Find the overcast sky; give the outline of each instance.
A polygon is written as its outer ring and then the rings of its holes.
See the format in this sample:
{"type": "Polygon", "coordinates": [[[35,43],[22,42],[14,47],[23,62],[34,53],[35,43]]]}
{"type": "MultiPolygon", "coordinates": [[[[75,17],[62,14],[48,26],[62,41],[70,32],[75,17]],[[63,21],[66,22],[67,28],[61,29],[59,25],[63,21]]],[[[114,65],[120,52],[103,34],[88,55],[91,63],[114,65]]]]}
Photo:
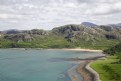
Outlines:
{"type": "Polygon", "coordinates": [[[36,28],[49,30],[55,27],[67,24],[79,24],[86,21],[95,23],[100,24],[104,24],[117,23],[121,22],[121,0],[0,0],[0,30],[13,29],[31,29],[36,28]]]}

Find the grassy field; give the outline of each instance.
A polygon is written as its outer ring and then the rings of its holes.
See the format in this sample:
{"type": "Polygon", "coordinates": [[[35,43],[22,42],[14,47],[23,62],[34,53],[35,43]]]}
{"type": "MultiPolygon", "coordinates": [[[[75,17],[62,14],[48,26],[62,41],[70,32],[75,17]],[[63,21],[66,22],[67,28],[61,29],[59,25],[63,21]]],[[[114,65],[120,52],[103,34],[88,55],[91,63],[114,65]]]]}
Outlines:
{"type": "Polygon", "coordinates": [[[98,72],[100,76],[100,79],[103,81],[121,81],[121,64],[117,63],[119,60],[118,58],[117,60],[117,56],[108,56],[107,59],[103,60],[98,60],[92,63],[91,66],[94,70],[98,72]]]}

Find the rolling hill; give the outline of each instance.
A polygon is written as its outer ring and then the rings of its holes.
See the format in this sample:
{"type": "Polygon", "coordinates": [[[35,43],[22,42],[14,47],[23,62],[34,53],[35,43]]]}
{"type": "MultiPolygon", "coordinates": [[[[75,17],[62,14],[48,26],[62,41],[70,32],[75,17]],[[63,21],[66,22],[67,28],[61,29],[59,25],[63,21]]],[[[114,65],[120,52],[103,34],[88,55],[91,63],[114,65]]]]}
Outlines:
{"type": "Polygon", "coordinates": [[[13,47],[20,48],[24,47],[29,48],[72,48],[79,47],[84,48],[101,49],[107,49],[105,48],[110,47],[114,45],[115,45],[120,42],[121,38],[121,28],[119,27],[114,27],[107,25],[98,25],[87,22],[84,23],[86,23],[85,25],[75,24],[71,24],[58,27],[51,29],[53,30],[47,31],[41,29],[25,30],[13,30],[5,31],[4,34],[2,30],[1,32],[0,43],[0,47],[3,48],[13,47]]]}

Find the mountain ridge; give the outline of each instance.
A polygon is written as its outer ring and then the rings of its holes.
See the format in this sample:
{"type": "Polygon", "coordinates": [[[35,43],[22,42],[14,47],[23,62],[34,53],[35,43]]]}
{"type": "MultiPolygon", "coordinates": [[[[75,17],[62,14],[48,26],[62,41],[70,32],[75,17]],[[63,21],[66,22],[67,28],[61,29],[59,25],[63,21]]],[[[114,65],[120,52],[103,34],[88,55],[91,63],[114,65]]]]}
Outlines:
{"type": "Polygon", "coordinates": [[[82,22],[81,25],[87,27],[96,27],[99,26],[95,24],[90,22],[82,22]]]}
{"type": "Polygon", "coordinates": [[[100,48],[106,46],[106,47],[111,46],[118,43],[120,40],[121,42],[121,28],[119,27],[114,27],[105,25],[101,25],[94,27],[89,27],[83,26],[79,24],[68,24],[70,25],[66,25],[54,28],[53,29],[48,31],[46,30],[38,29],[26,30],[8,31],[7,33],[3,33],[1,32],[0,40],[1,42],[1,48],[3,47],[7,47],[7,45],[2,42],[5,41],[9,43],[8,46],[10,43],[10,47],[23,47],[40,48],[61,48],[76,47],[80,47],[85,48],[89,47],[100,48]]]}

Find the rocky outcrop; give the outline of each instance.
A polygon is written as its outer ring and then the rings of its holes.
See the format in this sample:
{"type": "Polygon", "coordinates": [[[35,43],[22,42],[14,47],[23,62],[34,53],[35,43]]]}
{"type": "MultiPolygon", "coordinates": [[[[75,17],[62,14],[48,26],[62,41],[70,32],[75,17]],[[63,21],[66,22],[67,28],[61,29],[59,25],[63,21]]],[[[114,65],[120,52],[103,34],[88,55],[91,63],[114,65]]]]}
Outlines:
{"type": "Polygon", "coordinates": [[[36,29],[34,29],[29,31],[26,33],[33,35],[47,35],[48,33],[48,31],[36,29]]]}
{"type": "Polygon", "coordinates": [[[80,25],[76,25],[72,24],[74,25],[67,25],[59,27],[52,29],[52,33],[53,32],[57,34],[62,34],[60,35],[65,34],[66,35],[72,33],[76,31],[80,31],[81,29],[80,30],[80,25]]]}
{"type": "Polygon", "coordinates": [[[114,27],[102,25],[100,26],[95,25],[95,27],[87,27],[80,25],[70,24],[72,25],[67,25],[59,27],[52,29],[52,32],[56,34],[57,35],[63,36],[65,39],[69,39],[73,38],[79,40],[77,39],[81,39],[94,40],[100,38],[104,38],[108,40],[111,39],[116,39],[120,40],[121,38],[121,28],[117,28],[115,27],[114,29],[114,27]]]}
{"type": "Polygon", "coordinates": [[[4,39],[9,40],[11,40],[17,42],[27,41],[31,41],[32,39],[32,37],[28,34],[17,34],[13,35],[6,35],[5,34],[4,39]]]}

